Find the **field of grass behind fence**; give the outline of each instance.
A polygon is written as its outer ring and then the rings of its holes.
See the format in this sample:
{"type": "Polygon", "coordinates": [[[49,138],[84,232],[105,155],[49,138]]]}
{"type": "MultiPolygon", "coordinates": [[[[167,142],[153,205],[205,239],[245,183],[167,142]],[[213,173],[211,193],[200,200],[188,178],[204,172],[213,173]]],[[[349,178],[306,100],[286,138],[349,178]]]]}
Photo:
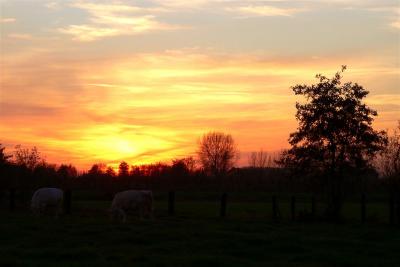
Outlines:
{"type": "MultiPolygon", "coordinates": [[[[273,196],[276,196],[277,204],[277,213],[279,221],[289,221],[293,220],[292,207],[292,197],[295,197],[295,220],[309,220],[312,209],[311,201],[313,196],[310,194],[286,194],[255,192],[227,192],[227,200],[226,217],[231,219],[262,220],[268,221],[275,220],[272,201],[273,196]]],[[[175,216],[179,217],[196,218],[210,218],[219,216],[220,206],[221,194],[217,192],[186,192],[175,191],[175,216]]],[[[108,216],[107,211],[110,206],[112,197],[97,192],[87,191],[72,191],[72,213],[76,213],[89,216],[93,214],[108,216]]],[[[366,209],[365,218],[367,222],[374,223],[390,223],[390,217],[389,196],[384,194],[377,194],[373,195],[366,195],[366,209]]],[[[344,222],[361,222],[361,197],[354,196],[345,201],[342,214],[344,222]]],[[[168,192],[154,192],[154,212],[156,217],[168,216],[168,192]]],[[[16,211],[27,211],[29,206],[29,201],[31,192],[16,192],[16,211]]],[[[322,218],[326,205],[323,199],[314,196],[315,202],[315,210],[314,219],[322,218]]],[[[1,208],[4,211],[8,210],[9,202],[7,193],[2,197],[1,208]]]]}

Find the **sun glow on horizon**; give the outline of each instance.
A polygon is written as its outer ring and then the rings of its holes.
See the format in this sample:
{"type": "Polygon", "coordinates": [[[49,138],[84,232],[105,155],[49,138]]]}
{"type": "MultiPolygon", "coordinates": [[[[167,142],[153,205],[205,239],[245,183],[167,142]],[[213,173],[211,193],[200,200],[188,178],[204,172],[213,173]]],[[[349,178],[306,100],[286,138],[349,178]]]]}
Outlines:
{"type": "MultiPolygon", "coordinates": [[[[49,162],[74,164],[81,169],[88,169],[91,164],[102,162],[115,168],[122,160],[132,165],[149,163],[187,156],[195,153],[198,139],[203,133],[212,130],[231,133],[243,154],[261,149],[275,151],[288,147],[288,135],[298,127],[295,118],[295,102],[299,100],[289,88],[296,84],[315,83],[315,75],[319,73],[330,77],[345,63],[348,67],[343,80],[357,82],[371,92],[364,101],[379,112],[373,127],[380,129],[393,129],[400,118],[400,31],[395,26],[398,3],[390,0],[383,4],[359,1],[351,6],[344,1],[296,1],[284,4],[280,1],[271,1],[266,5],[256,1],[155,1],[144,1],[140,6],[130,1],[34,1],[16,1],[2,1],[0,67],[0,122],[1,142],[11,152],[17,143],[27,147],[37,146],[49,162]]],[[[240,165],[248,160],[243,156],[240,165]]]]}

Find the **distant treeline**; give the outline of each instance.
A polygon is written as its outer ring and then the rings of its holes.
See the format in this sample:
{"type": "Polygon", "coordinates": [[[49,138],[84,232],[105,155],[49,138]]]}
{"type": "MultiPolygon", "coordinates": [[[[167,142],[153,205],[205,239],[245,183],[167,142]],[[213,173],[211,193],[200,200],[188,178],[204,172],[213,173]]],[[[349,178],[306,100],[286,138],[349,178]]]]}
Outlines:
{"type": "MultiPolygon", "coordinates": [[[[62,164],[58,166],[54,164],[49,164],[41,158],[36,148],[30,150],[19,147],[14,151],[13,156],[5,154],[3,146],[0,155],[1,160],[0,169],[0,184],[4,191],[13,188],[26,191],[31,191],[40,187],[57,187],[66,189],[96,191],[100,192],[106,196],[110,196],[116,192],[132,188],[139,189],[148,189],[164,191],[171,190],[216,191],[255,191],[297,193],[302,192],[319,193],[324,191],[325,182],[323,177],[294,176],[290,171],[284,168],[276,167],[253,166],[230,169],[226,175],[219,177],[206,172],[203,168],[197,167],[192,157],[173,160],[171,164],[161,163],[134,166],[130,166],[125,162],[121,162],[117,172],[112,168],[103,164],[95,164],[87,171],[79,173],[74,166],[62,164]]],[[[361,175],[348,175],[344,185],[345,190],[348,195],[371,191],[384,191],[388,180],[379,177],[376,171],[372,170],[361,175]]]]}
{"type": "Polygon", "coordinates": [[[367,106],[362,100],[370,93],[358,83],[341,81],[346,65],[342,67],[331,79],[321,74],[316,75],[317,83],[311,85],[299,84],[291,87],[295,95],[303,96],[306,101],[296,104],[298,127],[295,132],[290,133],[288,141],[291,147],[274,158],[262,150],[252,153],[249,157],[249,167],[237,168],[235,164],[239,152],[232,135],[221,132],[207,132],[199,140],[195,159],[191,157],[173,160],[171,164],[159,163],[136,166],[131,166],[125,162],[121,162],[117,171],[103,164],[95,164],[86,172],[79,174],[74,166],[63,164],[59,166],[49,164],[42,159],[36,148],[28,149],[17,146],[11,157],[4,152],[4,147],[0,146],[0,185],[4,188],[19,188],[29,190],[45,186],[54,186],[63,188],[97,190],[107,195],[131,188],[161,190],[255,191],[260,190],[271,192],[306,192],[322,194],[328,201],[327,215],[339,219],[344,199],[351,195],[385,190],[400,197],[400,123],[391,136],[387,131],[378,131],[372,128],[374,118],[379,115],[377,111],[367,106]]]}

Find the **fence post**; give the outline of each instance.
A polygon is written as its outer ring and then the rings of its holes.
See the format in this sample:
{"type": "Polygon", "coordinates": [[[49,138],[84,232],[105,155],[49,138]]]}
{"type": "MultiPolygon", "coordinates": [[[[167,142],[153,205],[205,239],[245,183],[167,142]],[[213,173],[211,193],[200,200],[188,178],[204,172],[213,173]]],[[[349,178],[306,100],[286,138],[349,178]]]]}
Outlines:
{"type": "Polygon", "coordinates": [[[168,214],[171,216],[175,214],[175,193],[174,191],[170,191],[168,197],[168,214]]]}
{"type": "Polygon", "coordinates": [[[9,192],[9,209],[10,211],[14,211],[15,209],[15,198],[16,190],[15,188],[11,188],[9,192]]]}
{"type": "Polygon", "coordinates": [[[272,197],[272,206],[273,216],[274,220],[278,220],[278,213],[279,215],[278,207],[277,198],[274,194],[272,197]]]}
{"type": "Polygon", "coordinates": [[[291,215],[292,221],[295,221],[296,217],[296,200],[295,196],[292,196],[291,201],[291,215]]]}
{"type": "Polygon", "coordinates": [[[391,195],[389,201],[389,221],[391,225],[394,225],[395,221],[395,202],[394,197],[395,196],[391,195]]]}
{"type": "Polygon", "coordinates": [[[64,214],[68,215],[71,214],[71,206],[72,198],[72,194],[71,190],[68,189],[64,191],[64,199],[63,204],[64,214]]]}
{"type": "Polygon", "coordinates": [[[365,193],[362,193],[361,202],[361,222],[364,223],[366,222],[366,198],[365,193]]]}
{"type": "Polygon", "coordinates": [[[225,193],[223,193],[221,197],[220,215],[220,217],[225,217],[226,215],[227,198],[227,194],[225,193]]]}
{"type": "Polygon", "coordinates": [[[397,220],[397,224],[400,224],[400,196],[397,196],[397,201],[395,202],[397,202],[395,206],[396,211],[395,220],[396,222],[397,220]]]}
{"type": "Polygon", "coordinates": [[[315,219],[316,215],[316,201],[315,196],[312,196],[311,201],[311,211],[312,219],[315,219]]]}

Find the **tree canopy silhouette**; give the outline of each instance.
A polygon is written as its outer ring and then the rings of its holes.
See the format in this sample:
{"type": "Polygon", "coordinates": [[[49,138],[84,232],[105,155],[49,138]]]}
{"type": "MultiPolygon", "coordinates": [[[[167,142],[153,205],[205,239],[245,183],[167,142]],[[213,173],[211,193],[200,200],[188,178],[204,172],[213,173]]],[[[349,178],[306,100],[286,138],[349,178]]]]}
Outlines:
{"type": "Polygon", "coordinates": [[[360,171],[368,169],[371,165],[371,160],[387,143],[386,133],[375,131],[372,127],[373,119],[378,113],[364,104],[362,100],[370,93],[357,83],[348,82],[342,83],[342,75],[347,66],[342,66],[342,70],[336,73],[332,79],[319,74],[315,77],[320,81],[312,85],[296,85],[291,88],[296,95],[303,95],[306,99],[305,103],[296,103],[296,118],[299,123],[297,131],[290,134],[289,142],[292,147],[283,153],[279,163],[300,173],[311,173],[315,175],[323,175],[328,178],[328,182],[334,202],[332,207],[334,213],[339,212],[341,195],[340,182],[345,172],[352,171],[360,171]]]}
{"type": "Polygon", "coordinates": [[[35,147],[34,147],[30,149],[24,148],[23,149],[21,145],[17,145],[15,148],[17,149],[14,152],[15,162],[17,165],[24,166],[31,170],[32,170],[39,164],[41,160],[44,161],[41,157],[39,152],[37,148],[35,147]]]}
{"type": "Polygon", "coordinates": [[[129,174],[129,166],[127,162],[123,161],[119,164],[118,172],[118,176],[121,177],[127,177],[129,174]]]}
{"type": "Polygon", "coordinates": [[[210,132],[203,135],[199,143],[199,149],[197,153],[200,161],[204,170],[210,174],[217,178],[222,178],[233,167],[235,158],[237,151],[234,141],[231,135],[219,132],[210,132]]]}
{"type": "Polygon", "coordinates": [[[377,161],[377,166],[380,172],[388,183],[389,187],[389,191],[395,194],[400,195],[400,120],[397,127],[394,131],[392,135],[389,136],[388,140],[388,144],[382,152],[380,156],[377,161]]]}
{"type": "Polygon", "coordinates": [[[385,177],[393,177],[397,176],[400,177],[400,120],[396,129],[394,130],[393,135],[389,136],[388,140],[388,144],[382,152],[380,162],[382,163],[380,167],[381,171],[385,177]]]}
{"type": "Polygon", "coordinates": [[[9,159],[12,158],[12,155],[9,155],[5,154],[4,149],[5,151],[5,147],[2,147],[2,145],[0,142],[0,166],[2,166],[9,163],[9,159]]]}
{"type": "Polygon", "coordinates": [[[257,152],[251,152],[248,159],[249,166],[255,168],[263,168],[267,167],[268,161],[268,154],[264,151],[261,149],[257,152]]]}

